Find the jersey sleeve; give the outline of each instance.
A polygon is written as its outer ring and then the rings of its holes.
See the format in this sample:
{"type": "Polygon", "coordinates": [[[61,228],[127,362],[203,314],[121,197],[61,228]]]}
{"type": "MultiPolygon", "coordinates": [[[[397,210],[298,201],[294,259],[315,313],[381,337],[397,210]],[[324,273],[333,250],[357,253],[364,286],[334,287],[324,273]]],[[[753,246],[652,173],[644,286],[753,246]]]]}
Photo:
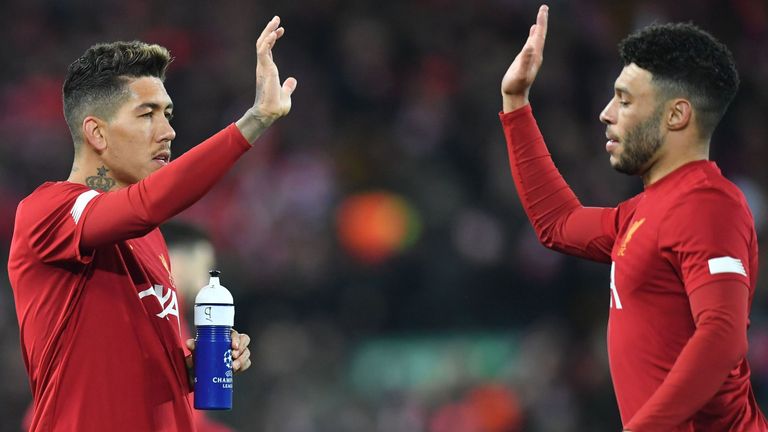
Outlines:
{"type": "Polygon", "coordinates": [[[696,188],[670,209],[659,231],[659,246],[662,254],[679,274],[689,295],[698,288],[708,283],[725,280],[736,281],[751,287],[749,271],[750,265],[750,251],[754,240],[752,216],[744,203],[720,189],[712,187],[696,188]]]}
{"type": "Polygon", "coordinates": [[[86,251],[119,241],[142,236],[199,200],[234,164],[251,146],[245,139],[235,125],[231,125],[195,147],[177,159],[137,183],[116,191],[99,194],[83,217],[83,232],[80,246],[82,250],[86,251]]]}
{"type": "Polygon", "coordinates": [[[92,253],[83,254],[79,246],[82,235],[82,215],[90,209],[93,200],[99,193],[84,186],[70,183],[54,183],[41,188],[20,204],[16,222],[17,228],[26,233],[27,243],[32,252],[43,262],[47,264],[62,262],[76,262],[87,265],[92,259],[92,253]]]}
{"type": "Polygon", "coordinates": [[[584,207],[556,168],[532,113],[530,104],[511,112],[499,114],[507,144],[511,172],[520,199],[526,213],[541,243],[551,249],[600,262],[610,262],[611,251],[616,237],[618,222],[621,215],[621,208],[608,208],[584,207]]]}
{"type": "Polygon", "coordinates": [[[727,280],[703,284],[690,295],[691,312],[696,326],[696,330],[683,349],[662,384],[627,424],[626,428],[634,432],[668,431],[673,430],[700,410],[717,392],[729,374],[743,359],[747,350],[747,328],[749,304],[749,289],[743,283],[727,280]]]}

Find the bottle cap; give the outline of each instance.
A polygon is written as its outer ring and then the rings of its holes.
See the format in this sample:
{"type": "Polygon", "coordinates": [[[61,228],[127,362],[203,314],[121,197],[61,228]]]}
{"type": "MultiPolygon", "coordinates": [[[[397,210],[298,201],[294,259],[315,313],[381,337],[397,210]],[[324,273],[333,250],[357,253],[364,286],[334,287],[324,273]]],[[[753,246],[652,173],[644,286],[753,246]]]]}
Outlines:
{"type": "Polygon", "coordinates": [[[233,305],[233,298],[230,292],[225,287],[220,284],[220,278],[219,280],[220,271],[216,270],[209,271],[210,277],[209,284],[202,288],[197,295],[195,301],[196,304],[214,304],[233,305]]]}
{"type": "Polygon", "coordinates": [[[219,277],[220,273],[218,270],[210,270],[210,283],[203,287],[197,295],[195,300],[194,319],[195,326],[225,326],[232,327],[234,324],[234,311],[233,298],[231,294],[224,286],[220,285],[219,277]]]}

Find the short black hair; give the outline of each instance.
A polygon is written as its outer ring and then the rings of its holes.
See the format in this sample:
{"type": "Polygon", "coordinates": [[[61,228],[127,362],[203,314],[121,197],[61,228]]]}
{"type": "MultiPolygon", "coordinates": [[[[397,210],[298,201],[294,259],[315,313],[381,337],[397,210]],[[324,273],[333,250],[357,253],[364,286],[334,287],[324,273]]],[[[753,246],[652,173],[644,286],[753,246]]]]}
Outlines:
{"type": "Polygon", "coordinates": [[[667,23],[650,25],[630,35],[619,44],[620,56],[625,66],[633,63],[652,74],[652,80],[666,98],[685,97],[690,101],[698,117],[700,130],[703,136],[710,136],[719,122],[736,93],[739,85],[739,76],[730,50],[710,34],[690,23],[667,23]]]}
{"type": "Polygon", "coordinates": [[[128,93],[126,85],[129,79],[148,76],[158,78],[164,81],[167,68],[172,59],[167,49],[161,46],[137,41],[118,41],[99,44],[89,47],[82,56],[69,65],[63,87],[63,99],[64,115],[77,149],[82,138],[80,129],[83,119],[89,115],[95,115],[108,120],[115,112],[128,93]]]}
{"type": "Polygon", "coordinates": [[[182,248],[191,246],[201,241],[211,243],[210,236],[200,227],[190,223],[172,220],[163,224],[160,228],[168,248],[182,248]]]}

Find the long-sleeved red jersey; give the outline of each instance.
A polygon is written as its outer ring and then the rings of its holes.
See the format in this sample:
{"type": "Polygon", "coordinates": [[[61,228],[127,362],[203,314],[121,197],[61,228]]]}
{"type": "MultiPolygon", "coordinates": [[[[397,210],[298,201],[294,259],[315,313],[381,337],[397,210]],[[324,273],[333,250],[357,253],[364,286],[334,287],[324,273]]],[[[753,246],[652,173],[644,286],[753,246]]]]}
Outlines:
{"type": "Polygon", "coordinates": [[[177,294],[171,278],[167,248],[157,226],[193,203],[212,187],[250,146],[234,124],[225,129],[139,182],[114,192],[100,193],[80,184],[65,182],[45,183],[18,205],[8,267],[19,322],[23,356],[29,376],[34,402],[31,430],[113,431],[194,431],[192,410],[187,397],[190,391],[184,357],[188,353],[180,335],[180,320],[177,294]]]}
{"type": "Polygon", "coordinates": [[[608,325],[608,348],[611,373],[620,412],[625,428],[638,432],[655,431],[768,431],[768,425],[755,400],[749,380],[749,366],[746,359],[748,314],[756,283],[757,269],[757,243],[753,219],[743,195],[736,186],[723,177],[714,163],[703,160],[686,164],[646,188],[643,192],[613,208],[584,208],[555,167],[528,104],[518,110],[500,115],[508,145],[511,170],[523,206],[539,238],[547,247],[576,256],[610,264],[610,313],[608,325]]]}

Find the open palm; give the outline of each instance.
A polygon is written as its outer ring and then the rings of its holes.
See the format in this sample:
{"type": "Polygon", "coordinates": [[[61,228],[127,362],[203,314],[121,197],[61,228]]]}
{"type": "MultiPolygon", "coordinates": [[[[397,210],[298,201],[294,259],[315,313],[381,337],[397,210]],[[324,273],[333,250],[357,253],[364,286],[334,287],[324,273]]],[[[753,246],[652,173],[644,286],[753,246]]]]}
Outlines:
{"type": "Polygon", "coordinates": [[[284,28],[280,26],[280,18],[275,16],[267,25],[257,41],[256,93],[253,109],[262,120],[267,127],[277,119],[287,114],[291,107],[291,95],[296,88],[297,82],[295,78],[290,77],[281,85],[277,65],[273,62],[272,49],[276,42],[284,33],[284,28]]]}
{"type": "Polygon", "coordinates": [[[543,51],[546,38],[548,15],[548,6],[542,5],[539,9],[537,16],[536,23],[531,27],[527,41],[506,72],[502,80],[501,89],[503,100],[503,111],[508,112],[518,108],[528,103],[529,90],[535,79],[543,60],[543,51]]]}

